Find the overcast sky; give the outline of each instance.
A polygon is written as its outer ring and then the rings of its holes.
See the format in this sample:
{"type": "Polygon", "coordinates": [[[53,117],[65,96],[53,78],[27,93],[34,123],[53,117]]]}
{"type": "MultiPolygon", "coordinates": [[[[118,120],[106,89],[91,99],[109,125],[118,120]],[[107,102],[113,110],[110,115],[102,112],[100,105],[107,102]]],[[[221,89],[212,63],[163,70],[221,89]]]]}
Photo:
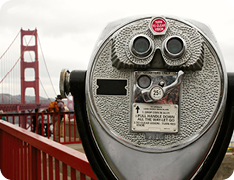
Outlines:
{"type": "MultiPolygon", "coordinates": [[[[91,1],[87,0],[35,0],[0,0],[0,56],[5,51],[21,28],[34,30],[33,29],[37,28],[44,55],[56,92],[59,93],[59,79],[60,71],[64,68],[71,70],[86,69],[96,41],[102,31],[108,23],[126,17],[138,15],[165,15],[178,16],[193,19],[208,24],[214,32],[222,51],[227,69],[227,71],[234,71],[234,0],[198,0],[194,1],[184,0],[155,0],[145,1],[120,0],[116,1],[104,0],[95,0],[91,1]]],[[[45,72],[45,68],[41,64],[42,62],[41,55],[39,56],[40,66],[40,77],[47,92],[50,97],[56,96],[48,80],[48,76],[45,72]]]]}

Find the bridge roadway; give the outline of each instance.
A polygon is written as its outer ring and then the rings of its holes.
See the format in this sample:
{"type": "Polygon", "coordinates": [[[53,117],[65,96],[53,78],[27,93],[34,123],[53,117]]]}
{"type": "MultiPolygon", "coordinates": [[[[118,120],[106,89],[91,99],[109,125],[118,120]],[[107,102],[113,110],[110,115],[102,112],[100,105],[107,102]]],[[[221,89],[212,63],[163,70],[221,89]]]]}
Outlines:
{"type": "Polygon", "coordinates": [[[31,104],[0,104],[0,110],[3,110],[5,112],[16,112],[29,110],[33,110],[37,108],[43,109],[48,108],[48,104],[35,104],[29,103],[31,104]]]}

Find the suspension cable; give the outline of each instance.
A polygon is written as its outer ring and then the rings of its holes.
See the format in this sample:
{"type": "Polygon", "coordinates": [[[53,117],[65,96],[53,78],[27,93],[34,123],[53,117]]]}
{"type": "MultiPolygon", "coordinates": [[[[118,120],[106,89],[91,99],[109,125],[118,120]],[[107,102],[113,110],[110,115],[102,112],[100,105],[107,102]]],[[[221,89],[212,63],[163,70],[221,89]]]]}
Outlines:
{"type": "Polygon", "coordinates": [[[7,73],[0,82],[0,85],[4,80],[15,67],[17,63],[18,63],[22,56],[24,52],[28,46],[28,45],[30,42],[35,32],[34,32],[31,37],[28,43],[25,47],[24,50],[16,62],[10,70],[10,71],[7,72],[7,73]]]}
{"type": "Polygon", "coordinates": [[[21,31],[19,31],[14,39],[10,45],[2,55],[0,58],[1,60],[2,58],[10,48],[17,38],[20,32],[21,31]]]}
{"type": "Polygon", "coordinates": [[[37,33],[38,40],[42,55],[43,59],[46,69],[47,73],[48,73],[49,79],[53,89],[55,95],[56,97],[56,92],[51,79],[48,69],[45,59],[42,49],[39,36],[37,33]]]}

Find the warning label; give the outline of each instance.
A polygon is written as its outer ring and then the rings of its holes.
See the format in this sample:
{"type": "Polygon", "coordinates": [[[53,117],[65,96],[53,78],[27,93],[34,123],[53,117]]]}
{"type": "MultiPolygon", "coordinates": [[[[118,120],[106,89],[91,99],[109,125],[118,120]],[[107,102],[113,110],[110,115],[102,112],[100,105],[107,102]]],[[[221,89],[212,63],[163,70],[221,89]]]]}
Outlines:
{"type": "Polygon", "coordinates": [[[178,105],[174,104],[173,105],[169,104],[158,104],[138,103],[133,103],[132,108],[132,131],[137,132],[157,132],[174,133],[178,132],[178,105]]]}

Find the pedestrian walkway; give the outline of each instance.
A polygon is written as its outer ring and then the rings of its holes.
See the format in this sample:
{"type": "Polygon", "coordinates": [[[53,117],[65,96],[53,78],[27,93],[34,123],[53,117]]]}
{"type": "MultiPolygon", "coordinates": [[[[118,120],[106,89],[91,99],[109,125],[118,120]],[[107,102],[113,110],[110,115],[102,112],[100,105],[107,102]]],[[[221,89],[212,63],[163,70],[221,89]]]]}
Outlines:
{"type": "Polygon", "coordinates": [[[83,153],[85,153],[83,147],[81,143],[77,144],[66,144],[65,146],[69,147],[83,153]]]}

